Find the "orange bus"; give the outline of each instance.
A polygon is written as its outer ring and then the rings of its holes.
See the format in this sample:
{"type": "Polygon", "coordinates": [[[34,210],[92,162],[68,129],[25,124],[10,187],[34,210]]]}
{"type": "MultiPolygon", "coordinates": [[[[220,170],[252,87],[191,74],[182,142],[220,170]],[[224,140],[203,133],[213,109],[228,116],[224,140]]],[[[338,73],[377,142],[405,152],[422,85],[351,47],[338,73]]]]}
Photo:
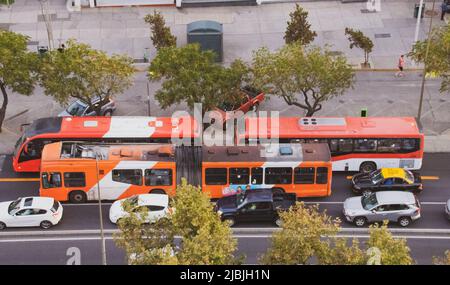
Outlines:
{"type": "Polygon", "coordinates": [[[271,188],[275,191],[294,193],[299,197],[327,196],[331,194],[331,159],[327,144],[298,144],[273,146],[215,147],[195,147],[166,145],[132,144],[88,144],[81,142],[57,142],[45,146],[42,153],[40,195],[74,203],[79,203],[98,199],[99,187],[102,200],[115,200],[145,193],[156,193],[174,195],[174,190],[184,176],[189,183],[201,186],[203,191],[209,193],[211,198],[219,198],[234,191],[261,188],[271,188]]]}
{"type": "Polygon", "coordinates": [[[271,118],[250,118],[245,119],[245,127],[237,133],[238,143],[264,143],[265,139],[278,139],[279,143],[325,143],[329,145],[333,164],[333,171],[358,171],[367,172],[381,168],[403,168],[413,170],[421,169],[424,149],[424,135],[420,131],[415,118],[411,117],[348,117],[342,118],[320,117],[280,117],[273,129],[271,118]]]}
{"type": "Polygon", "coordinates": [[[194,139],[199,137],[197,126],[195,120],[190,117],[183,117],[178,119],[174,119],[170,117],[126,117],[115,116],[111,117],[54,117],[37,119],[25,129],[22,135],[16,143],[13,158],[13,167],[16,172],[39,172],[42,149],[46,144],[59,141],[81,141],[89,143],[99,142],[114,143],[170,143],[173,137],[177,138],[181,137],[194,139]]]}

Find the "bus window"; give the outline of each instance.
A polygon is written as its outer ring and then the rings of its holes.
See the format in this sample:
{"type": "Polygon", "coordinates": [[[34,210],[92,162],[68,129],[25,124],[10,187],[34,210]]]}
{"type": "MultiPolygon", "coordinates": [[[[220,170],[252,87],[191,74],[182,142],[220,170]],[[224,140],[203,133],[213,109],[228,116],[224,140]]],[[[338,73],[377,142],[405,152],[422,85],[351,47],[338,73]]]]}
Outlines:
{"type": "Polygon", "coordinates": [[[339,152],[344,153],[349,153],[353,151],[353,139],[339,139],[338,145],[339,151],[339,152]]]}
{"type": "Polygon", "coordinates": [[[118,182],[135,185],[142,185],[142,171],[139,169],[116,169],[112,171],[112,179],[113,181],[118,182]]]}
{"type": "Polygon", "coordinates": [[[65,172],[64,175],[64,186],[67,187],[85,187],[86,185],[85,177],[85,173],[83,172],[65,172]]]}
{"type": "Polygon", "coordinates": [[[296,167],[294,170],[294,183],[297,184],[314,184],[315,167],[296,167]]]}
{"type": "Polygon", "coordinates": [[[205,179],[206,185],[226,185],[227,183],[227,169],[225,168],[206,168],[205,171],[205,179]]]}
{"type": "Polygon", "coordinates": [[[402,152],[410,152],[415,151],[419,149],[420,144],[418,139],[403,139],[402,142],[402,148],[401,146],[402,152]]]}
{"type": "Polygon", "coordinates": [[[57,172],[53,172],[51,173],[42,173],[42,180],[43,188],[45,189],[54,188],[58,188],[62,186],[61,179],[61,173],[57,172]]]}
{"type": "Polygon", "coordinates": [[[254,185],[258,185],[263,183],[263,168],[259,167],[256,167],[251,169],[251,173],[252,179],[251,184],[254,185]]]}
{"type": "Polygon", "coordinates": [[[357,139],[355,140],[354,141],[354,152],[375,152],[377,148],[377,140],[373,139],[357,139]]]}
{"type": "Polygon", "coordinates": [[[378,152],[385,153],[395,153],[401,150],[401,139],[379,139],[378,142],[378,152]]]}
{"type": "Polygon", "coordinates": [[[328,168],[324,167],[319,167],[317,168],[316,179],[316,184],[327,184],[328,182],[328,168]]]}
{"type": "Polygon", "coordinates": [[[172,185],[172,170],[170,169],[146,169],[145,172],[145,185],[148,186],[168,186],[172,185]]]}
{"type": "Polygon", "coordinates": [[[266,168],[265,171],[265,184],[291,184],[292,182],[292,168],[288,167],[281,167],[277,168],[266,168]]]}
{"type": "Polygon", "coordinates": [[[249,184],[249,168],[230,168],[229,171],[229,183],[232,184],[249,184]]]}

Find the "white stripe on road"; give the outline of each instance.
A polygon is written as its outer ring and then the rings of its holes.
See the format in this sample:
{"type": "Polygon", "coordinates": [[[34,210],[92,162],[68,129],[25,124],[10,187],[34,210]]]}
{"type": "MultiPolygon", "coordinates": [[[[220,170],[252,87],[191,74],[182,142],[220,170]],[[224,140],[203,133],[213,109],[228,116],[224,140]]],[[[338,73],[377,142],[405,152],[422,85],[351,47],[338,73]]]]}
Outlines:
{"type": "MultiPolygon", "coordinates": [[[[306,204],[332,204],[343,204],[344,202],[333,201],[327,202],[328,201],[324,202],[303,202],[306,204]]],[[[446,202],[420,202],[421,205],[446,205],[446,202]]],[[[357,197],[356,195],[355,197],[357,197]]]]}

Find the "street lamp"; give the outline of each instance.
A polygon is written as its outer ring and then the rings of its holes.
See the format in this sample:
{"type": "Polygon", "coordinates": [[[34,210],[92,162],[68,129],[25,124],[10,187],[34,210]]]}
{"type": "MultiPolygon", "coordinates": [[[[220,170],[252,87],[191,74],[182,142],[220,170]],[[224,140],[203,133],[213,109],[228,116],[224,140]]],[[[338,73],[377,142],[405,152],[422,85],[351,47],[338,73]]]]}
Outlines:
{"type": "Polygon", "coordinates": [[[95,150],[95,149],[91,147],[92,148],[88,148],[94,153],[95,157],[96,164],[96,178],[97,182],[98,200],[99,211],[100,227],[101,248],[102,260],[102,265],[107,265],[106,258],[106,246],[105,241],[103,224],[102,209],[101,195],[100,182],[99,175],[98,158],[98,154],[95,150]]]}
{"type": "Polygon", "coordinates": [[[434,15],[435,1],[437,0],[433,0],[431,14],[430,22],[429,26],[427,42],[426,51],[425,55],[423,72],[421,86],[420,97],[417,119],[420,124],[422,109],[423,101],[424,91],[426,76],[427,63],[428,59],[429,49],[431,41],[432,24],[434,15]]]}

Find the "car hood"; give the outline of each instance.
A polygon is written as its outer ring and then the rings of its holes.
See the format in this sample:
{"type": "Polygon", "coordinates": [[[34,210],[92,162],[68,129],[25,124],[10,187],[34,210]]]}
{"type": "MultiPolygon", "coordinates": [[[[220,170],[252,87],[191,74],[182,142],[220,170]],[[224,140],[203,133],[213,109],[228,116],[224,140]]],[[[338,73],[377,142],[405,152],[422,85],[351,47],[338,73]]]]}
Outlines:
{"type": "Polygon", "coordinates": [[[110,216],[122,216],[126,214],[126,213],[123,208],[121,203],[123,202],[120,200],[113,203],[110,208],[110,216]]]}
{"type": "Polygon", "coordinates": [[[450,198],[447,202],[447,206],[446,204],[447,208],[448,209],[450,210],[450,198]]]}
{"type": "Polygon", "coordinates": [[[354,197],[346,199],[344,203],[344,210],[347,212],[354,212],[352,213],[358,212],[356,213],[366,212],[366,211],[362,206],[361,199],[360,195],[359,197],[354,197]]]}
{"type": "Polygon", "coordinates": [[[9,204],[10,206],[11,202],[1,202],[0,205],[0,215],[7,214],[8,212],[9,204]]]}

